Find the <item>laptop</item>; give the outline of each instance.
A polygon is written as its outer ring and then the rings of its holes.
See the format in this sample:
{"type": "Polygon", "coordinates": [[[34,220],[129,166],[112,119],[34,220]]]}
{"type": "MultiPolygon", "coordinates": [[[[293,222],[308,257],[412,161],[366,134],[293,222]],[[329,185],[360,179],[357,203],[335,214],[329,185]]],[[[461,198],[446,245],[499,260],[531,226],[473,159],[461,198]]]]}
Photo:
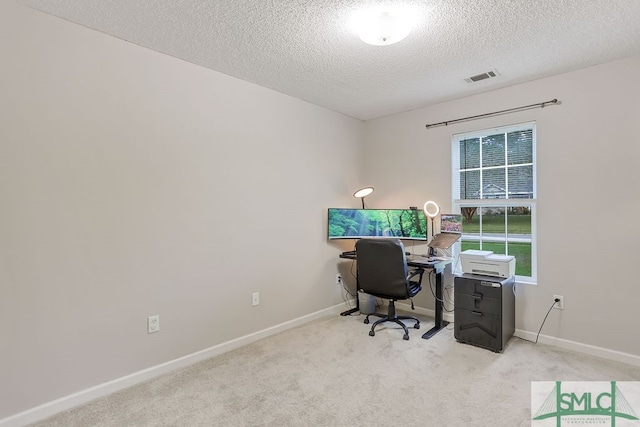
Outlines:
{"type": "Polygon", "coordinates": [[[450,248],[455,242],[459,240],[462,234],[462,215],[458,214],[441,214],[440,225],[440,233],[432,238],[428,245],[432,248],[445,250],[450,248]]]}

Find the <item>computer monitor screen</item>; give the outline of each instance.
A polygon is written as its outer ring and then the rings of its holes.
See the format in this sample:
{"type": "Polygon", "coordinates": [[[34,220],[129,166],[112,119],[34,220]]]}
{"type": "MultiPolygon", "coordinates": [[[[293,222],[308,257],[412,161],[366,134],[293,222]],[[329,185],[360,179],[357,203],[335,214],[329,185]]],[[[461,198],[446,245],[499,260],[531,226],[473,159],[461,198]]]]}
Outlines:
{"type": "Polygon", "coordinates": [[[440,229],[440,233],[462,233],[462,215],[458,214],[441,214],[440,229]]]}
{"type": "Polygon", "coordinates": [[[386,238],[396,238],[408,240],[428,240],[426,216],[423,211],[410,209],[356,209],[328,208],[328,239],[355,239],[371,237],[386,238]]]}

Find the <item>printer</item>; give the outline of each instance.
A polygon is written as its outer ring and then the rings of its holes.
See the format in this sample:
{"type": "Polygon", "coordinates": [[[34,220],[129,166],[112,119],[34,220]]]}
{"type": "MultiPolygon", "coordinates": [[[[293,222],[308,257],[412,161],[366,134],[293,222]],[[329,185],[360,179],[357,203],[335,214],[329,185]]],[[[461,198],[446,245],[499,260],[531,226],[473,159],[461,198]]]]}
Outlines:
{"type": "Polygon", "coordinates": [[[460,258],[463,272],[466,273],[490,276],[505,278],[509,278],[515,274],[515,257],[507,255],[495,255],[492,251],[470,250],[466,250],[460,253],[460,258]]]}

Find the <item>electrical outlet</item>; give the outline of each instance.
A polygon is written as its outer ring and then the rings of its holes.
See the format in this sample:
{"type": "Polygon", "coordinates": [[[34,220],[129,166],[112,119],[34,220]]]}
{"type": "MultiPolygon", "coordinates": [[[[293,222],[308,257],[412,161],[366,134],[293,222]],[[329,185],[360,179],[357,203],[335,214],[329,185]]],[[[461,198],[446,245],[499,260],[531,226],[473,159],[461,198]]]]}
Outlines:
{"type": "Polygon", "coordinates": [[[554,307],[556,309],[564,310],[564,297],[560,295],[554,295],[553,297],[554,301],[558,300],[560,301],[555,302],[554,307]]]}
{"type": "Polygon", "coordinates": [[[336,285],[342,285],[343,283],[343,279],[340,273],[337,273],[336,276],[336,285]]]}
{"type": "Polygon", "coordinates": [[[259,305],[259,292],[256,292],[252,293],[252,306],[256,306],[259,305]]]}
{"type": "Polygon", "coordinates": [[[160,330],[159,317],[159,315],[152,315],[154,316],[149,316],[147,320],[148,332],[149,334],[157,332],[160,330]]]}

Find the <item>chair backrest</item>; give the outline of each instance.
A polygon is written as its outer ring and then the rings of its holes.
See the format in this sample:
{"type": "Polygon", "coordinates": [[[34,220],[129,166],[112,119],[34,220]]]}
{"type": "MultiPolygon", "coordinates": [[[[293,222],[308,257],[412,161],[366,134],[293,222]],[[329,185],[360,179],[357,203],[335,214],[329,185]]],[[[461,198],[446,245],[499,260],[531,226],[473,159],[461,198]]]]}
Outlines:
{"type": "Polygon", "coordinates": [[[369,294],[388,299],[406,299],[411,297],[407,283],[408,270],[404,246],[399,239],[367,239],[359,239],[356,243],[357,271],[359,288],[369,294]]]}

